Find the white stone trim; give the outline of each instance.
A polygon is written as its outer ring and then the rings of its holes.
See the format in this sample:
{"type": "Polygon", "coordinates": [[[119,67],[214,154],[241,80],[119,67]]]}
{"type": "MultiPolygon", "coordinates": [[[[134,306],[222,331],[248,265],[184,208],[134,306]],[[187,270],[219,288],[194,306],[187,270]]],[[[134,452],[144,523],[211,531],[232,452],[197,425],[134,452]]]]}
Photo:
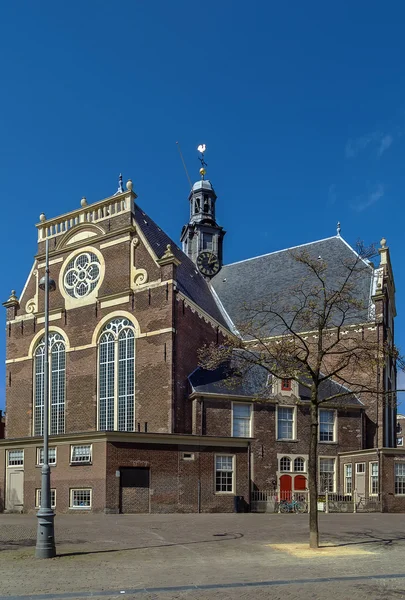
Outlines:
{"type": "Polygon", "coordinates": [[[115,298],[108,300],[100,301],[100,307],[101,309],[126,303],[128,303],[130,299],[130,295],[127,295],[116,298],[115,298]]]}
{"type": "Polygon", "coordinates": [[[127,235],[121,237],[117,239],[106,242],[100,244],[100,249],[102,249],[113,246],[119,244],[129,241],[130,241],[131,237],[128,233],[127,235]]]}

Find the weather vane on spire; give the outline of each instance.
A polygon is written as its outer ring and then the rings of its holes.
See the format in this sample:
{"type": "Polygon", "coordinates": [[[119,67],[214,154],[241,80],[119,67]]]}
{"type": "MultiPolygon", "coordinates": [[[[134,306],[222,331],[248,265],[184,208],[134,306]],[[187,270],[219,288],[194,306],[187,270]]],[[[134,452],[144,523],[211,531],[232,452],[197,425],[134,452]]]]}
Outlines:
{"type": "Polygon", "coordinates": [[[202,179],[204,180],[204,177],[206,173],[206,171],[205,167],[209,166],[208,165],[205,161],[204,156],[206,149],[206,145],[204,144],[200,144],[197,148],[197,149],[201,156],[200,155],[199,159],[201,163],[200,174],[202,179]]]}

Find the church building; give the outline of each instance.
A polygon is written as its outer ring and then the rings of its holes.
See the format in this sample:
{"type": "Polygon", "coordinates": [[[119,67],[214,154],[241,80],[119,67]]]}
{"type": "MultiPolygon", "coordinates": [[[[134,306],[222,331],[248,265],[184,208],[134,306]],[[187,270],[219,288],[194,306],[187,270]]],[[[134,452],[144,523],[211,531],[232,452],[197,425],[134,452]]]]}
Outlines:
{"type": "MultiPolygon", "coordinates": [[[[265,494],[306,490],[309,430],[308,392],[291,379],[267,380],[262,373],[230,390],[220,369],[208,371],[198,366],[201,346],[240,336],[237,326],[244,301],[273,287],[286,294],[288,279],[295,275],[286,249],[224,266],[223,261],[224,230],[216,221],[217,196],[202,167],[200,180],[193,185],[189,195],[190,216],[180,235],[181,249],[139,206],[131,179],[108,198],[89,205],[84,197],[77,209],[58,217],[39,216],[37,249],[24,288],[18,297],[14,291],[6,302],[6,438],[0,441],[0,510],[15,512],[33,512],[40,506],[44,393],[44,295],[38,283],[45,274],[45,241],[49,240],[50,275],[56,285],[50,296],[49,329],[49,453],[52,504],[57,513],[88,511],[111,513],[214,512],[254,509],[256,499],[265,494]],[[263,401],[258,387],[271,385],[271,394],[263,401]]],[[[381,511],[405,510],[405,450],[396,447],[396,410],[392,403],[383,401],[384,393],[366,403],[353,393],[331,406],[326,403],[319,412],[319,452],[320,492],[351,494],[354,489],[366,497],[377,497],[381,511]]],[[[369,265],[366,285],[370,308],[362,322],[353,325],[384,341],[394,339],[395,290],[388,246],[382,239],[379,266],[369,265]]],[[[338,234],[306,245],[307,250],[334,262],[356,253],[338,234]]],[[[382,392],[395,390],[395,363],[386,364],[380,377],[382,392]]]]}

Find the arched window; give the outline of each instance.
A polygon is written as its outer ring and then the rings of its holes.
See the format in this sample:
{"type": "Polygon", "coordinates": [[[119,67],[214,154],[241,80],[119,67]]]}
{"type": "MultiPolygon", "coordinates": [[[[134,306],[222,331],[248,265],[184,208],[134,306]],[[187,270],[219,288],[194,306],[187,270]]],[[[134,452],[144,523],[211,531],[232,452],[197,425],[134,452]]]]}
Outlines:
{"type": "MultiPolygon", "coordinates": [[[[66,360],[65,351],[65,341],[61,334],[54,332],[50,332],[49,337],[49,382],[50,404],[50,435],[61,434],[65,432],[65,364],[66,360]]],[[[34,374],[35,379],[34,386],[34,435],[43,435],[44,403],[44,377],[45,339],[43,337],[37,346],[34,355],[34,374]]]]}
{"type": "Polygon", "coordinates": [[[134,431],[134,390],[135,368],[135,334],[133,325],[127,318],[116,318],[103,327],[99,341],[99,421],[98,426],[99,430],[134,431]]]}
{"type": "Polygon", "coordinates": [[[291,461],[289,457],[288,457],[285,456],[280,459],[280,471],[284,471],[284,472],[292,470],[291,469],[291,461]]]}
{"type": "Polygon", "coordinates": [[[297,472],[304,472],[305,470],[305,462],[303,458],[299,457],[294,460],[294,471],[297,472]]]}

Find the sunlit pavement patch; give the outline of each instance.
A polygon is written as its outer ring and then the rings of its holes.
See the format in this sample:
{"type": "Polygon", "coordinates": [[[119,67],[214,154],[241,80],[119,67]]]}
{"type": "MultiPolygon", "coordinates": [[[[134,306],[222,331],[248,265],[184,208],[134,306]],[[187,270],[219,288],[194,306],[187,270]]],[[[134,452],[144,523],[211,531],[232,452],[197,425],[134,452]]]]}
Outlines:
{"type": "Polygon", "coordinates": [[[271,548],[277,551],[287,553],[298,558],[310,558],[329,557],[331,558],[374,554],[374,552],[359,547],[347,546],[332,546],[326,545],[316,549],[309,548],[308,544],[288,544],[267,544],[266,546],[271,548]]]}

